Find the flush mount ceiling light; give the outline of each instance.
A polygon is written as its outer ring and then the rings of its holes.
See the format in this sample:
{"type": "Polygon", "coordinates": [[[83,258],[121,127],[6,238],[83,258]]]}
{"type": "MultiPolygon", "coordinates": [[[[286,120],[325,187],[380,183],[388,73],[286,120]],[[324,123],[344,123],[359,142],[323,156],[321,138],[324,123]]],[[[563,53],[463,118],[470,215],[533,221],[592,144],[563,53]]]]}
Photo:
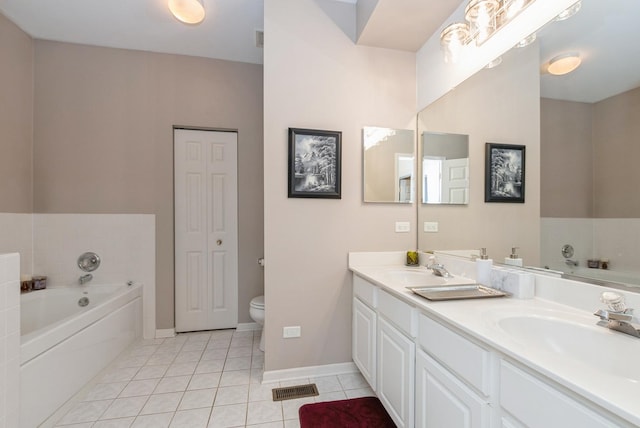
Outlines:
{"type": "Polygon", "coordinates": [[[170,11],[180,21],[187,24],[198,24],[204,20],[205,16],[205,8],[204,10],[203,0],[168,0],[168,6],[170,11]]]}
{"type": "Polygon", "coordinates": [[[551,59],[547,68],[547,70],[550,74],[557,75],[562,75],[567,74],[573,71],[581,64],[581,60],[579,54],[576,52],[572,52],[559,55],[551,59]]]}

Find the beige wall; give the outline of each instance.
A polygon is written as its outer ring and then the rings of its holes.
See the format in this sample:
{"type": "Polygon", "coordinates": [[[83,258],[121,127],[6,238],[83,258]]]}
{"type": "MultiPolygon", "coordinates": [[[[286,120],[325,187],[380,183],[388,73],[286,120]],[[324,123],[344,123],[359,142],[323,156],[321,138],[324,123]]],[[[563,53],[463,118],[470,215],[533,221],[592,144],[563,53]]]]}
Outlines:
{"type": "Polygon", "coordinates": [[[593,104],[547,99],[541,99],[541,128],[542,190],[541,217],[596,218],[640,218],[640,198],[636,197],[640,173],[635,162],[640,156],[640,146],[635,143],[640,132],[640,122],[637,115],[640,110],[640,87],[593,104]]]}
{"type": "Polygon", "coordinates": [[[0,212],[11,213],[31,213],[33,204],[32,181],[33,115],[33,42],[30,37],[5,17],[0,14],[0,93],[0,127],[2,134],[0,141],[0,212]]]}
{"type": "Polygon", "coordinates": [[[541,217],[563,217],[588,218],[593,216],[593,163],[592,120],[592,104],[542,98],[541,103],[541,217]]]}
{"type": "MultiPolygon", "coordinates": [[[[316,0],[265,0],[265,33],[269,35],[265,47],[264,82],[265,140],[265,227],[266,371],[351,361],[351,280],[347,265],[348,251],[406,250],[415,247],[415,205],[367,204],[362,203],[362,127],[377,126],[411,129],[415,127],[415,55],[411,53],[357,46],[323,13],[316,0]],[[288,127],[296,127],[343,131],[342,199],[287,199],[287,131],[288,127]],[[283,326],[301,326],[302,337],[294,339],[282,339],[283,326]],[[412,232],[407,234],[394,233],[394,221],[411,221],[412,232]]],[[[342,7],[355,7],[345,3],[342,7]]]]}
{"type": "Polygon", "coordinates": [[[534,45],[526,49],[513,51],[506,55],[502,64],[496,68],[479,72],[421,112],[418,125],[419,131],[445,132],[469,135],[470,173],[470,200],[467,206],[423,205],[419,208],[418,221],[419,248],[424,250],[475,249],[486,247],[490,256],[497,261],[509,255],[512,246],[520,247],[519,253],[528,264],[537,264],[539,259],[540,234],[540,125],[538,51],[534,45]],[[484,203],[485,146],[486,142],[526,145],[526,164],[525,203],[484,203]],[[421,226],[423,221],[439,222],[439,233],[424,233],[421,226]]]}
{"type": "Polygon", "coordinates": [[[595,206],[594,217],[603,218],[640,218],[640,197],[638,197],[638,183],[640,183],[640,169],[637,164],[640,157],[640,145],[637,140],[640,133],[640,87],[599,102],[593,105],[594,177],[595,206]]]}
{"type": "Polygon", "coordinates": [[[239,129],[239,255],[241,268],[239,274],[239,322],[250,322],[248,311],[249,300],[262,292],[262,272],[255,260],[263,255],[262,150],[262,67],[258,65],[192,57],[86,46],[37,40],[35,49],[34,211],[40,213],[148,213],[156,215],[156,266],[157,328],[166,329],[174,327],[173,210],[173,125],[239,129]]]}

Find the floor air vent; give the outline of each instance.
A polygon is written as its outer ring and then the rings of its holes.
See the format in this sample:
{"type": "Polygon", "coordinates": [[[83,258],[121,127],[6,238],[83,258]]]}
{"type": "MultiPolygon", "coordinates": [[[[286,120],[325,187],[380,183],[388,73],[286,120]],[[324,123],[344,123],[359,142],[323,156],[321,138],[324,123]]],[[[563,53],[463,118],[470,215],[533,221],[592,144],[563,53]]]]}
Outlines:
{"type": "Polygon", "coordinates": [[[319,396],[318,390],[315,384],[308,384],[304,385],[276,388],[272,389],[273,397],[273,401],[280,401],[299,398],[315,396],[319,396]]]}

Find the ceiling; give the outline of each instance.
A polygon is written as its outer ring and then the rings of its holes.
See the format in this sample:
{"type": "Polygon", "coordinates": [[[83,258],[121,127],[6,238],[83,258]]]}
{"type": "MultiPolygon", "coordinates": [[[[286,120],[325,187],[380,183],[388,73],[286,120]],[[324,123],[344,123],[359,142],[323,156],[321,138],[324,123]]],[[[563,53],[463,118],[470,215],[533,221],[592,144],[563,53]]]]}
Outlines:
{"type": "MultiPolygon", "coordinates": [[[[116,1],[94,0],[0,0],[0,11],[34,38],[91,45],[189,55],[253,63],[263,63],[263,49],[256,46],[256,30],[262,30],[264,18],[264,0],[204,0],[207,16],[201,24],[191,26],[180,23],[169,13],[166,0],[124,0],[116,1]]],[[[361,33],[359,44],[411,51],[416,52],[459,4],[461,0],[360,0],[361,6],[369,4],[373,12],[368,16],[367,25],[361,33]]],[[[332,0],[350,4],[356,9],[357,0],[332,0]]]]}
{"type": "MultiPolygon", "coordinates": [[[[169,14],[166,0],[124,0],[116,1],[94,0],[0,0],[0,11],[34,38],[92,45],[197,56],[260,64],[263,60],[263,49],[256,46],[256,30],[263,30],[264,0],[204,0],[207,16],[203,23],[193,26],[182,24],[169,14]]],[[[543,74],[541,78],[542,96],[586,102],[594,102],[640,85],[640,27],[636,22],[640,14],[640,1],[624,0],[583,0],[582,10],[569,20],[548,25],[539,33],[542,60],[547,61],[554,56],[568,50],[581,52],[584,64],[576,71],[563,78],[543,74]]],[[[358,44],[416,52],[464,0],[313,0],[319,3],[340,2],[357,10],[358,44]]]]}

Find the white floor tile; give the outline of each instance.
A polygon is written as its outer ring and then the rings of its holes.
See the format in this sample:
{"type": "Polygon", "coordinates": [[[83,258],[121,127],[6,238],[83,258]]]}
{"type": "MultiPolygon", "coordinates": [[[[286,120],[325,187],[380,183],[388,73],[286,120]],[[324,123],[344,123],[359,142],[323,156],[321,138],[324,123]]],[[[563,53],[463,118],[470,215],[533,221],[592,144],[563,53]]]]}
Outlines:
{"type": "Polygon", "coordinates": [[[222,372],[224,368],[225,359],[215,359],[213,360],[201,360],[198,364],[195,371],[198,374],[203,373],[222,372]]]}
{"type": "Polygon", "coordinates": [[[274,383],[254,384],[250,384],[249,395],[249,401],[261,401],[272,400],[273,396],[272,388],[279,388],[279,382],[272,382],[274,383]]]}
{"type": "Polygon", "coordinates": [[[107,409],[111,404],[113,400],[102,400],[98,401],[81,402],[77,404],[61,419],[60,423],[61,425],[97,421],[100,417],[107,409]]]}
{"type": "Polygon", "coordinates": [[[119,398],[113,401],[107,410],[105,411],[100,419],[106,419],[123,418],[133,416],[137,416],[145,404],[149,396],[141,396],[139,397],[135,397],[119,398]]]}
{"type": "Polygon", "coordinates": [[[214,402],[214,398],[216,394],[217,388],[211,389],[203,389],[185,392],[185,393],[179,405],[178,410],[185,410],[209,407],[212,407],[214,402]]]}
{"type": "Polygon", "coordinates": [[[207,389],[210,388],[218,387],[220,379],[222,374],[220,371],[216,373],[210,373],[196,374],[191,377],[191,380],[187,388],[187,390],[207,389]]]}
{"type": "Polygon", "coordinates": [[[248,385],[250,382],[250,377],[251,375],[250,370],[238,370],[236,371],[223,371],[220,382],[220,386],[248,385]]]}
{"type": "Polygon", "coordinates": [[[173,417],[174,413],[159,413],[161,414],[141,415],[136,418],[130,428],[168,428],[171,421],[173,417]]]}
{"type": "Polygon", "coordinates": [[[120,398],[138,396],[149,395],[153,392],[160,380],[161,379],[150,379],[146,380],[133,380],[129,382],[119,395],[120,398]]]}
{"type": "Polygon", "coordinates": [[[57,426],[71,428],[166,428],[171,427],[194,428],[223,428],[232,427],[261,428],[299,428],[298,410],[303,404],[375,395],[360,373],[262,384],[264,353],[257,349],[261,332],[224,330],[211,332],[180,334],[174,338],[140,342],[114,363],[114,367],[60,420],[57,426]],[[272,388],[307,384],[316,383],[320,396],[273,402],[272,388]]]}
{"type": "Polygon", "coordinates": [[[260,424],[272,422],[283,421],[283,414],[281,402],[265,401],[260,401],[256,402],[251,402],[248,404],[247,419],[246,423],[249,425],[260,424]]]}
{"type": "Polygon", "coordinates": [[[175,412],[183,395],[183,392],[173,392],[171,393],[155,394],[150,396],[148,400],[140,412],[141,415],[148,414],[168,412],[175,412]]]}
{"type": "Polygon", "coordinates": [[[170,425],[170,428],[207,428],[209,417],[211,412],[211,408],[202,408],[200,409],[185,410],[177,411],[170,425]]]}
{"type": "Polygon", "coordinates": [[[197,360],[192,362],[174,363],[170,365],[165,375],[167,376],[171,376],[192,375],[195,371],[197,364],[197,360]]]}
{"type": "Polygon", "coordinates": [[[249,385],[238,385],[240,386],[219,387],[217,391],[216,397],[214,402],[214,406],[220,406],[233,404],[248,403],[248,395],[249,385]]]}
{"type": "Polygon", "coordinates": [[[173,392],[182,392],[186,390],[191,378],[190,374],[185,376],[171,376],[162,378],[159,382],[154,392],[155,394],[173,392]]]}
{"type": "Polygon", "coordinates": [[[91,428],[130,428],[134,420],[133,416],[128,418],[123,418],[98,421],[91,428]]]}
{"type": "Polygon", "coordinates": [[[127,382],[115,382],[113,383],[97,384],[89,391],[83,401],[89,401],[111,399],[115,399],[120,394],[127,384],[127,382]]]}
{"type": "Polygon", "coordinates": [[[213,408],[209,422],[208,428],[224,428],[244,426],[246,422],[247,403],[240,404],[225,406],[213,407],[213,408]]]}
{"type": "Polygon", "coordinates": [[[133,380],[140,380],[147,379],[162,378],[167,370],[169,366],[167,363],[162,365],[147,365],[141,368],[134,377],[133,380]]]}

